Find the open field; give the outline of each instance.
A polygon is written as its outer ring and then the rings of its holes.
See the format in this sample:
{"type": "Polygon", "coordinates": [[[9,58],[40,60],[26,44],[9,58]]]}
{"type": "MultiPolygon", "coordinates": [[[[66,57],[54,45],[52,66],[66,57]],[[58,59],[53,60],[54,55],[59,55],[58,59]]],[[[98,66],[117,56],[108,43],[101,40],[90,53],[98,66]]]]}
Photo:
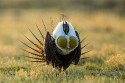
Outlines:
{"type": "Polygon", "coordinates": [[[99,11],[91,13],[82,11],[63,11],[64,14],[67,15],[68,19],[73,25],[74,26],[76,26],[76,30],[81,33],[80,34],[81,39],[82,39],[87,36],[87,39],[81,44],[84,45],[88,43],[90,44],[84,49],[83,48],[83,52],[90,50],[93,50],[82,57],[90,57],[89,59],[83,60],[80,61],[78,66],[71,65],[66,71],[61,73],[55,72],[54,73],[52,67],[41,63],[33,63],[25,61],[25,58],[21,55],[28,55],[28,54],[22,51],[21,48],[27,49],[27,47],[20,43],[19,40],[20,40],[29,44],[31,44],[24,38],[23,33],[25,35],[36,42],[36,41],[31,34],[28,29],[29,28],[41,39],[40,35],[37,30],[36,25],[37,24],[40,28],[44,35],[45,35],[45,31],[42,24],[42,20],[43,18],[47,27],[48,31],[52,31],[51,23],[51,19],[52,17],[55,27],[59,20],[59,14],[63,12],[61,11],[62,12],[55,10],[36,10],[32,9],[34,10],[19,10],[21,11],[9,10],[5,11],[2,13],[0,13],[0,82],[3,83],[9,83],[10,81],[16,83],[40,83],[44,82],[51,83],[60,83],[60,82],[64,83],[68,82],[69,83],[84,83],[82,82],[89,83],[123,83],[125,80],[125,18],[111,12],[107,12],[99,11]]]}

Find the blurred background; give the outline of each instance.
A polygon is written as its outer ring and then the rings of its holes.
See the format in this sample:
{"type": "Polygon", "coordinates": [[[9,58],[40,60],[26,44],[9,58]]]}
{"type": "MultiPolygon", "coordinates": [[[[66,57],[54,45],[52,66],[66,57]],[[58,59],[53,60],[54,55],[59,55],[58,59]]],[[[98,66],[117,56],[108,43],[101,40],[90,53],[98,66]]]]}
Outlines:
{"type": "Polygon", "coordinates": [[[22,34],[24,34],[33,39],[27,28],[29,28],[34,31],[37,35],[39,35],[37,30],[36,29],[36,24],[43,30],[43,34],[45,35],[42,23],[42,18],[45,22],[46,27],[47,26],[48,31],[52,32],[51,21],[53,20],[54,27],[59,22],[60,18],[60,14],[64,14],[68,17],[67,21],[68,19],[76,28],[80,33],[81,39],[88,35],[89,37],[87,41],[92,43],[89,48],[94,50],[101,49],[103,45],[106,46],[109,44],[117,46],[121,46],[125,45],[125,38],[124,34],[125,26],[125,0],[55,0],[51,1],[45,0],[0,0],[0,45],[1,49],[0,52],[4,54],[6,50],[10,50],[10,53],[12,50],[12,54],[16,52],[17,48],[20,48],[18,40],[26,41],[22,34]]]}
{"type": "MultiPolygon", "coordinates": [[[[31,30],[36,29],[32,27],[36,27],[36,23],[39,27],[42,27],[42,19],[44,20],[46,25],[48,28],[48,30],[52,28],[51,25],[51,21],[52,19],[55,27],[58,22],[59,22],[60,16],[61,13],[65,14],[68,18],[69,21],[75,26],[76,26],[78,31],[84,35],[80,36],[83,38],[85,35],[89,35],[90,37],[90,42],[92,42],[96,45],[94,46],[98,46],[98,44],[104,42],[103,44],[106,43],[125,44],[123,43],[125,40],[124,32],[125,20],[125,0],[55,0],[51,1],[45,0],[0,0],[0,46],[3,47],[5,47],[2,45],[12,45],[12,47],[19,44],[17,44],[17,40],[19,39],[23,40],[22,35],[23,34],[28,34],[30,37],[30,33],[29,35],[27,28],[31,28],[33,29],[31,30]]],[[[37,33],[37,31],[34,32],[37,33]]]]}
{"type": "Polygon", "coordinates": [[[34,24],[42,24],[41,22],[41,18],[42,18],[46,21],[47,25],[50,25],[50,19],[51,17],[54,21],[55,19],[55,26],[59,20],[59,16],[62,12],[63,13],[69,18],[68,20],[72,21],[73,25],[79,25],[77,26],[81,29],[86,29],[82,31],[85,32],[90,28],[92,31],[94,27],[94,31],[100,31],[102,28],[108,31],[109,32],[117,28],[122,29],[123,29],[125,24],[124,25],[125,5],[125,1],[123,0],[55,0],[51,1],[45,0],[0,0],[0,36],[3,36],[3,38],[1,37],[0,42],[3,43],[11,43],[9,42],[14,41],[10,36],[14,37],[15,36],[18,34],[18,31],[23,30],[25,30],[21,28],[24,28],[29,27],[30,24],[32,28],[34,24]],[[10,37],[10,41],[6,40],[4,39],[9,39],[10,37]]]}
{"type": "MultiPolygon", "coordinates": [[[[125,4],[125,0],[59,0],[55,0],[51,1],[45,0],[0,0],[0,42],[1,52],[5,53],[5,51],[9,50],[12,54],[19,51],[20,47],[18,40],[22,41],[27,42],[23,36],[21,35],[25,34],[33,40],[32,36],[29,32],[27,28],[30,28],[35,34],[39,36],[38,32],[36,28],[36,24],[40,27],[44,35],[45,35],[42,23],[42,18],[45,22],[46,27],[47,26],[48,31],[52,32],[51,21],[52,19],[55,27],[58,22],[59,22],[60,18],[60,14],[63,13],[67,16],[69,21],[73,24],[80,33],[81,39],[85,37],[87,35],[89,36],[87,42],[89,42],[93,44],[88,46],[90,47],[88,48],[96,50],[101,49],[103,45],[107,46],[111,45],[120,47],[125,45],[125,32],[124,34],[125,28],[125,4]]],[[[86,42],[85,40],[84,45],[86,42]]],[[[7,53],[10,54],[8,51],[7,53]]]]}
{"type": "MultiPolygon", "coordinates": [[[[25,68],[26,69],[32,68],[34,69],[33,64],[26,66],[26,68],[24,66],[28,64],[27,63],[22,61],[23,60],[20,55],[26,54],[20,49],[22,48],[27,49],[27,47],[20,43],[19,40],[20,40],[30,45],[29,41],[22,35],[25,35],[32,40],[37,43],[37,42],[30,32],[29,32],[28,28],[30,28],[37,37],[42,40],[40,35],[36,27],[36,23],[38,25],[45,37],[45,31],[43,27],[42,20],[43,19],[47,28],[48,32],[52,32],[52,28],[51,24],[53,20],[53,22],[54,28],[60,20],[60,14],[64,13],[67,17],[67,20],[71,22],[72,24],[80,34],[80,38],[82,39],[86,37],[87,35],[87,39],[82,43],[82,46],[88,43],[90,44],[84,49],[83,50],[84,52],[89,50],[93,50],[90,52],[83,56],[91,57],[88,63],[91,63],[90,66],[83,66],[91,69],[89,70],[93,69],[100,68],[99,69],[107,67],[106,69],[115,69],[119,70],[120,68],[125,71],[125,53],[124,55],[125,49],[125,0],[0,0],[0,67],[0,72],[3,72],[3,77],[1,74],[0,78],[3,78],[3,80],[7,80],[4,78],[8,78],[10,81],[10,78],[6,77],[6,75],[11,76],[16,76],[15,72],[17,72],[18,74],[19,68],[21,69],[25,68]],[[15,73],[11,72],[7,72],[11,70],[15,73]],[[15,69],[13,68],[17,68],[17,70],[15,69]],[[101,64],[101,66],[98,65],[101,64]]],[[[40,74],[41,68],[39,72],[38,70],[38,75],[40,74]]],[[[22,74],[22,69],[20,72],[21,76],[22,74]]],[[[30,74],[26,74],[27,77],[30,74]]],[[[73,68],[72,71],[74,70],[73,68]]]]}

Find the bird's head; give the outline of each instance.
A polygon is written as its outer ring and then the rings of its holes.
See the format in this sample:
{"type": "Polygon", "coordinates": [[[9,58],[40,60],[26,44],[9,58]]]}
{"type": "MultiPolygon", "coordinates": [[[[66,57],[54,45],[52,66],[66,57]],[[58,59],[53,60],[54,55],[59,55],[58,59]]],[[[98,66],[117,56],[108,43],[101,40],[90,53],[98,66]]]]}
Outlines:
{"type": "Polygon", "coordinates": [[[72,25],[70,25],[72,24],[67,21],[61,21],[63,22],[59,22],[56,27],[54,31],[53,32],[53,36],[55,40],[56,46],[64,53],[62,54],[67,54],[71,52],[78,46],[79,42],[74,29],[72,25]]]}

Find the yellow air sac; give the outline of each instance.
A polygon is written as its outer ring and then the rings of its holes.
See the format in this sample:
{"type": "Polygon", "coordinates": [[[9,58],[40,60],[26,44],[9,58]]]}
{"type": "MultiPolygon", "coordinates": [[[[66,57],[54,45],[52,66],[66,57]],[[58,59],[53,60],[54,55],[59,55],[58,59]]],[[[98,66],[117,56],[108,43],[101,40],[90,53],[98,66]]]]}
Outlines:
{"type": "Polygon", "coordinates": [[[77,39],[73,36],[72,35],[69,39],[69,47],[71,48],[75,48],[77,45],[77,39]]]}
{"type": "Polygon", "coordinates": [[[57,42],[58,46],[64,49],[65,48],[67,47],[67,40],[64,36],[60,36],[59,38],[58,36],[57,42]]]}

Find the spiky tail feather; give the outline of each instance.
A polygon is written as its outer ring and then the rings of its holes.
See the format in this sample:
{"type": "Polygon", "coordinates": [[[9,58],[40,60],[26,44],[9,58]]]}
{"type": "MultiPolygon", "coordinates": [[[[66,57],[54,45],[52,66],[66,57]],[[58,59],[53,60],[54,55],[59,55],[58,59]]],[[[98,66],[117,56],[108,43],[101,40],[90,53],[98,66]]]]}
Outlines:
{"type": "Polygon", "coordinates": [[[24,35],[25,38],[32,44],[39,49],[36,49],[21,41],[23,44],[29,48],[35,52],[26,51],[28,50],[22,49],[22,50],[28,53],[33,55],[34,56],[29,56],[23,55],[28,58],[32,59],[34,60],[28,60],[26,61],[35,62],[46,62],[46,60],[44,55],[44,51],[43,48],[44,50],[43,43],[42,43],[44,40],[44,37],[38,26],[37,27],[37,28],[43,40],[43,41],[40,41],[33,32],[29,29],[30,32],[37,41],[38,41],[39,45],[35,43],[27,37],[24,35]]]}

